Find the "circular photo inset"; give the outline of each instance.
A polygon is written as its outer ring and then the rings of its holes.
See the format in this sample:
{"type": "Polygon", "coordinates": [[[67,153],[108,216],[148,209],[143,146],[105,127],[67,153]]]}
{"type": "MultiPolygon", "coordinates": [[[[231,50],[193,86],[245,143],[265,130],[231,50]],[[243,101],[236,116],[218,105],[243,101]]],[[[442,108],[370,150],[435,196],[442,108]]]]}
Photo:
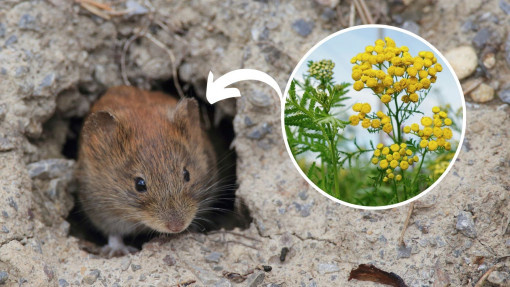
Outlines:
{"type": "Polygon", "coordinates": [[[379,25],[367,25],[343,30],[326,38],[309,51],[294,70],[285,92],[285,106],[282,112],[283,133],[289,153],[299,171],[311,185],[328,197],[352,207],[371,209],[389,208],[410,202],[434,187],[446,174],[455,160],[462,142],[465,129],[465,104],[460,84],[452,69],[445,59],[432,45],[410,32],[394,27],[379,25]]]}

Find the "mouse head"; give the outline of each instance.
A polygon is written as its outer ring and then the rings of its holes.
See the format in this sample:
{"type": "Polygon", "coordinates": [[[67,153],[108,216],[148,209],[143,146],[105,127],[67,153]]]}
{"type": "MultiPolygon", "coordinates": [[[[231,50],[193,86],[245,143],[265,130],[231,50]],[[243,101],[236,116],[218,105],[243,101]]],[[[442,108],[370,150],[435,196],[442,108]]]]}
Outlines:
{"type": "Polygon", "coordinates": [[[104,198],[97,200],[105,203],[103,208],[108,208],[121,218],[134,226],[144,226],[163,233],[177,233],[186,229],[206,202],[210,187],[214,184],[216,175],[215,157],[209,141],[201,127],[197,101],[193,99],[182,99],[175,108],[151,107],[140,106],[135,109],[120,109],[113,111],[97,111],[90,115],[84,126],[84,145],[83,152],[88,160],[86,164],[95,178],[86,180],[95,186],[88,188],[104,198]]]}

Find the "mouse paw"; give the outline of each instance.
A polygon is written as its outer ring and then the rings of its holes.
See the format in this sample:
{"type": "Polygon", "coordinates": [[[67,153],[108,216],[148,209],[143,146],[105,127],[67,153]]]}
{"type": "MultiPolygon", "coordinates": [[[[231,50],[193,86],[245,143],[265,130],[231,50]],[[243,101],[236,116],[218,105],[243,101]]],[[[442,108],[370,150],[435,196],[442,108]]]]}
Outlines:
{"type": "Polygon", "coordinates": [[[108,257],[108,258],[124,256],[138,251],[139,250],[134,247],[130,246],[124,244],[121,236],[114,235],[110,235],[108,239],[108,244],[102,247],[101,252],[102,255],[108,257]]]}

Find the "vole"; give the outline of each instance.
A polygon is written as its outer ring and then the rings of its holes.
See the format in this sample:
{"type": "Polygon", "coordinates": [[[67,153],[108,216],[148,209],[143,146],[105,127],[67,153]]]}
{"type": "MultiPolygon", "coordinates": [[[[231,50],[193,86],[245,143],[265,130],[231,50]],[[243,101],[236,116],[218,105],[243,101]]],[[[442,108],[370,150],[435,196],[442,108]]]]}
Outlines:
{"type": "Polygon", "coordinates": [[[210,141],[201,126],[197,100],[186,98],[179,101],[161,92],[150,92],[127,86],[110,88],[93,106],[84,123],[79,143],[78,167],[77,176],[79,184],[78,197],[85,212],[93,224],[108,237],[108,244],[102,250],[109,256],[124,255],[137,249],[123,244],[123,236],[148,231],[156,231],[162,233],[177,233],[185,231],[198,214],[208,206],[217,175],[216,158],[210,141]]]}

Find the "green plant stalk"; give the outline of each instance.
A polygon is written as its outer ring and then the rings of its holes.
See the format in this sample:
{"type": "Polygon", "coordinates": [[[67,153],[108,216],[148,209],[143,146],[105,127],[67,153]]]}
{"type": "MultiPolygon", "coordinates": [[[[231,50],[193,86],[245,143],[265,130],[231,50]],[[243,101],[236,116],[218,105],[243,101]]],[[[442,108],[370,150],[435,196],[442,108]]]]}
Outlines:
{"type": "Polygon", "coordinates": [[[422,154],[422,159],[420,163],[419,167],[415,176],[412,183],[412,186],[414,186],[418,176],[420,174],[423,163],[425,160],[425,156],[427,152],[426,148],[422,154]]]}
{"type": "Polygon", "coordinates": [[[333,166],[334,178],[333,176],[334,184],[334,193],[336,198],[340,198],[338,197],[344,198],[344,194],[341,194],[341,192],[339,189],[339,182],[337,165],[338,159],[337,160],[337,155],[335,151],[335,146],[336,146],[333,142],[333,140],[331,140],[330,143],[330,148],[333,161],[333,166]]]}
{"type": "MultiPolygon", "coordinates": [[[[406,187],[405,183],[404,182],[403,188],[404,196],[404,200],[407,200],[408,198],[406,187]]],[[[402,172],[402,181],[403,183],[405,178],[404,175],[406,173],[402,172]]]]}
{"type": "Polygon", "coordinates": [[[392,182],[393,180],[393,190],[397,199],[397,202],[400,202],[398,194],[398,190],[397,188],[396,181],[393,177],[392,182]]]}

